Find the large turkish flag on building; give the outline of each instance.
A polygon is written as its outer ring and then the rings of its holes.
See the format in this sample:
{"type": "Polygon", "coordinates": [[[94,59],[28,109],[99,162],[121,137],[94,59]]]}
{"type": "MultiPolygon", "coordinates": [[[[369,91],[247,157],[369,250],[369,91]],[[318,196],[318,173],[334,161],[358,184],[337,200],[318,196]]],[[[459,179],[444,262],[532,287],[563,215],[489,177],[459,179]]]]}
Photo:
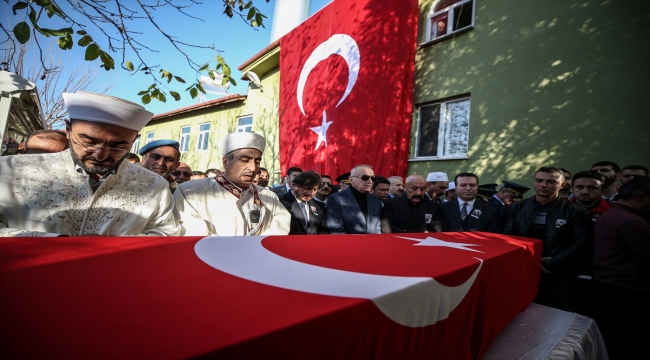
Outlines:
{"type": "Polygon", "coordinates": [[[376,176],[406,175],[412,112],[412,96],[417,24],[417,0],[390,1],[382,0],[335,0],[281,39],[279,129],[281,170],[284,175],[289,167],[296,166],[335,176],[349,171],[357,164],[373,165],[376,176]]]}

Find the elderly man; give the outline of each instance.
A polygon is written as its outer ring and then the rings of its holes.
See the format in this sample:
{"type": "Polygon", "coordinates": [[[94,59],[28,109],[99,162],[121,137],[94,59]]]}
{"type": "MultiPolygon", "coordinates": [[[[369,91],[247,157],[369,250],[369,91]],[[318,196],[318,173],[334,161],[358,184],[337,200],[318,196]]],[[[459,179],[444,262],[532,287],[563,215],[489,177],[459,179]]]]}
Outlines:
{"type": "Polygon", "coordinates": [[[68,148],[69,144],[64,131],[47,129],[45,130],[37,130],[28,137],[25,142],[25,154],[39,154],[60,152],[68,148]]]}
{"type": "Polygon", "coordinates": [[[290,215],[272,191],[252,184],[254,177],[258,172],[266,141],[260,134],[242,132],[229,134],[220,139],[218,145],[222,155],[223,173],[218,173],[216,177],[191,181],[180,184],[174,194],[177,210],[179,211],[185,235],[249,236],[266,235],[285,235],[289,233],[291,219],[290,215]]]}
{"type": "Polygon", "coordinates": [[[447,174],[443,172],[433,172],[428,174],[426,180],[428,184],[426,195],[429,199],[434,201],[440,204],[443,203],[441,197],[445,194],[448,187],[449,186],[449,182],[447,174]]]}
{"type": "Polygon", "coordinates": [[[140,149],[139,154],[143,156],[141,166],[161,176],[168,181],[170,190],[173,194],[178,184],[170,174],[175,171],[180,164],[179,159],[180,159],[179,142],[172,140],[157,140],[149,143],[140,149]]]}
{"type": "Polygon", "coordinates": [[[306,171],[298,174],[292,181],[292,190],[286,193],[280,197],[280,201],[291,214],[291,222],[290,235],[313,235],[326,233],[325,220],[325,204],[315,201],[314,197],[321,185],[321,176],[313,171],[306,171]]]}
{"type": "Polygon", "coordinates": [[[375,196],[370,194],[375,178],[373,169],[367,165],[358,165],[352,169],[349,178],[350,186],[344,190],[336,193],[329,196],[326,203],[327,213],[326,218],[326,222],[328,230],[331,234],[366,234],[381,233],[380,217],[382,206],[381,201],[375,196]]]}
{"type": "Polygon", "coordinates": [[[447,221],[449,231],[461,232],[464,231],[483,231],[497,233],[501,232],[501,217],[498,211],[483,201],[477,201],[479,180],[477,175],[470,173],[461,173],[456,176],[454,180],[457,196],[456,200],[443,203],[441,206],[447,221]]]}
{"type": "Polygon", "coordinates": [[[542,253],[541,276],[538,294],[535,299],[537,303],[567,311],[572,311],[574,307],[576,277],[579,271],[581,257],[584,253],[584,247],[590,239],[591,218],[588,212],[584,209],[571,203],[567,200],[559,197],[559,191],[565,184],[563,173],[558,168],[550,167],[541,167],[534,173],[534,184],[535,196],[524,200],[513,203],[507,208],[503,234],[522,236],[542,240],[544,244],[542,253]]]}
{"type": "Polygon", "coordinates": [[[190,181],[192,176],[192,169],[186,164],[182,162],[180,162],[178,166],[175,170],[170,172],[170,173],[172,177],[176,183],[180,184],[187,181],[190,181]]]}
{"type": "Polygon", "coordinates": [[[444,229],[445,219],[440,205],[436,202],[429,200],[426,196],[427,183],[424,177],[417,175],[407,177],[403,195],[389,199],[385,202],[381,215],[382,233],[417,232],[439,232],[444,229]]]}
{"type": "Polygon", "coordinates": [[[392,176],[387,179],[390,181],[389,197],[392,198],[401,196],[404,192],[405,187],[403,178],[399,176],[392,176]]]}
{"type": "Polygon", "coordinates": [[[0,235],[6,236],[149,235],[179,235],[180,227],[174,212],[174,203],[166,181],[152,172],[123,160],[141,129],[151,118],[153,114],[136,104],[114,97],[88,93],[63,93],[63,97],[71,119],[67,126],[67,136],[71,144],[69,149],[58,153],[4,157],[0,159],[0,180],[3,190],[0,194],[0,235]]]}

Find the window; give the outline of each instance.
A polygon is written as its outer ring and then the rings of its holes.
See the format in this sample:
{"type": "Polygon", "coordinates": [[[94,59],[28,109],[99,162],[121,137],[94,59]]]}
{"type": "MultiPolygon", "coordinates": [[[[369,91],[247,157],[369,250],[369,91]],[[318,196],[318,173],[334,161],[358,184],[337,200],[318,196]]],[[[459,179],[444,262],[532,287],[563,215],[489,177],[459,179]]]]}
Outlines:
{"type": "Polygon", "coordinates": [[[132,147],[131,152],[137,154],[140,147],[140,137],[138,137],[134,142],[133,146],[132,147]]]}
{"type": "Polygon", "coordinates": [[[190,130],[191,130],[190,126],[184,126],[186,127],[181,127],[181,129],[180,142],[179,140],[180,146],[179,151],[184,152],[188,151],[190,136],[190,130]]]}
{"type": "Polygon", "coordinates": [[[253,117],[251,116],[245,116],[247,117],[242,117],[238,119],[237,127],[236,132],[252,132],[253,117]]]}
{"type": "Polygon", "coordinates": [[[200,124],[199,127],[199,131],[197,145],[197,150],[206,150],[208,149],[208,145],[210,128],[210,123],[205,123],[207,124],[200,124]]]}
{"type": "Polygon", "coordinates": [[[431,41],[446,38],[453,34],[473,28],[474,24],[474,0],[436,0],[429,11],[427,26],[427,36],[426,41],[431,41]]]}
{"type": "Polygon", "coordinates": [[[470,103],[470,98],[463,98],[422,106],[418,110],[418,128],[416,144],[415,158],[433,159],[448,158],[467,158],[469,127],[470,103]]]}
{"type": "Polygon", "coordinates": [[[154,139],[154,132],[148,132],[146,138],[146,143],[144,144],[147,144],[153,141],[154,139]]]}

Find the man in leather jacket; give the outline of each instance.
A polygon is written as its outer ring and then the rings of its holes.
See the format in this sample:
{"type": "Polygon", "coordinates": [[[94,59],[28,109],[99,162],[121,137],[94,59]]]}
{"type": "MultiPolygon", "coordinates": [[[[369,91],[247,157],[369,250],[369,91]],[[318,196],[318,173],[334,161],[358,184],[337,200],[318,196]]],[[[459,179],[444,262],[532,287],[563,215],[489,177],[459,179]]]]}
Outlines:
{"type": "Polygon", "coordinates": [[[580,263],[580,258],[587,242],[591,241],[590,235],[591,217],[585,209],[559,197],[559,191],[565,185],[564,176],[560,169],[552,167],[542,167],[535,172],[534,181],[535,196],[512,204],[507,208],[503,231],[504,234],[529,237],[542,240],[544,244],[542,255],[540,284],[538,294],[534,301],[540,304],[568,311],[573,311],[575,292],[575,282],[580,263]]]}

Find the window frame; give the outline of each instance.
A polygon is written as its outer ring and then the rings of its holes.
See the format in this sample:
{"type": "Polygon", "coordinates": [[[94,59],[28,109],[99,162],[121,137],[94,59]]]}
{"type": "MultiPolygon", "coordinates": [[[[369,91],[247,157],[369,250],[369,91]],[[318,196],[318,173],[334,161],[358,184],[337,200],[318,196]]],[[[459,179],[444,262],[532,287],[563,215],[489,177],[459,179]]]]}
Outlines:
{"type": "Polygon", "coordinates": [[[209,143],[210,137],[211,123],[207,122],[206,123],[202,123],[198,125],[198,133],[196,146],[196,150],[199,151],[205,151],[209,150],[209,143]],[[201,146],[203,142],[203,136],[206,135],[207,133],[207,141],[205,141],[205,148],[202,149],[201,146]],[[206,130],[201,130],[201,125],[208,125],[208,129],[206,130]]]}
{"type": "Polygon", "coordinates": [[[467,95],[422,104],[417,107],[417,122],[415,142],[412,157],[409,161],[420,161],[443,160],[457,160],[470,159],[467,153],[469,150],[470,130],[471,120],[471,96],[467,95]],[[446,155],[428,156],[418,156],[418,152],[420,144],[420,138],[422,121],[421,120],[422,108],[431,106],[440,105],[440,114],[438,130],[438,147],[437,154],[443,153],[445,143],[444,139],[448,132],[447,124],[448,124],[446,113],[447,113],[447,104],[457,102],[467,100],[468,102],[468,117],[467,140],[467,149],[465,153],[458,153],[446,155]]]}
{"type": "Polygon", "coordinates": [[[154,132],[152,131],[148,131],[146,135],[145,145],[151,143],[153,140],[154,142],[154,132]]]}
{"type": "Polygon", "coordinates": [[[190,124],[185,126],[181,126],[180,130],[179,145],[179,150],[181,153],[189,151],[189,143],[191,139],[191,128],[190,124]],[[183,132],[184,129],[189,129],[189,130],[185,135],[183,132]],[[185,142],[184,143],[183,138],[185,137],[187,138],[185,142]]]}
{"type": "Polygon", "coordinates": [[[476,4],[476,0],[462,0],[456,3],[454,3],[438,11],[434,10],[441,0],[436,0],[432,5],[427,15],[426,26],[425,40],[421,45],[433,44],[451,37],[457,34],[473,29],[475,25],[476,4]],[[472,9],[471,24],[460,29],[453,31],[452,21],[448,21],[453,18],[455,9],[460,7],[470,2],[472,2],[472,9]],[[444,14],[447,13],[447,30],[446,34],[435,38],[431,38],[432,28],[432,19],[444,14]]]}
{"type": "Polygon", "coordinates": [[[141,136],[140,136],[136,138],[133,144],[130,152],[133,153],[138,154],[139,148],[140,148],[141,136]]]}
{"type": "Polygon", "coordinates": [[[236,130],[234,131],[237,132],[253,132],[254,118],[252,114],[251,115],[241,116],[237,118],[236,130]],[[239,124],[240,120],[244,119],[246,118],[250,118],[251,120],[250,124],[241,125],[239,124]],[[246,128],[250,128],[250,130],[246,131],[246,128]]]}

